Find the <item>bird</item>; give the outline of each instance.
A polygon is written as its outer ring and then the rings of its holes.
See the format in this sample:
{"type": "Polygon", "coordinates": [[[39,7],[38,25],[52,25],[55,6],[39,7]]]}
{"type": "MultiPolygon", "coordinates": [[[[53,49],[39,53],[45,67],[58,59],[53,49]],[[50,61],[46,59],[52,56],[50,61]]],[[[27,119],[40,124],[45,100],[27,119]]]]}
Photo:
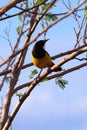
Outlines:
{"type": "MultiPolygon", "coordinates": [[[[54,65],[55,65],[52,60],[49,54],[45,49],[44,46],[45,48],[45,43],[50,39],[46,39],[44,40],[40,40],[36,42],[32,50],[31,57],[33,64],[37,67],[41,69],[42,72],[42,69],[47,67],[50,68],[54,65]]],[[[62,67],[59,67],[54,70],[55,72],[63,70],[62,69],[62,67]]]]}

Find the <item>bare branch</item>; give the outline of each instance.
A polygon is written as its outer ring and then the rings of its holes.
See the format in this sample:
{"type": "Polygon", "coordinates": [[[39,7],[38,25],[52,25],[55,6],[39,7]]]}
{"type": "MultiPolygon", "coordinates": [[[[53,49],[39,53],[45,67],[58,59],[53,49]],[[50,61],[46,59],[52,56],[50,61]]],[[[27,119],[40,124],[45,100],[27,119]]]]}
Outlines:
{"type": "MultiPolygon", "coordinates": [[[[31,14],[34,14],[34,12],[30,11],[31,10],[31,8],[28,9],[24,9],[23,11],[20,11],[20,12],[11,15],[8,15],[2,18],[0,18],[0,21],[2,21],[13,17],[16,17],[16,16],[23,14],[23,13],[28,12],[31,15],[31,14]]],[[[54,13],[53,15],[56,15],[56,16],[61,16],[61,15],[64,15],[67,14],[68,12],[62,12],[62,13],[54,13]]],[[[84,9],[79,9],[77,10],[76,13],[77,11],[83,11],[84,9]]],[[[49,13],[46,13],[45,16],[48,16],[49,15],[49,13]]],[[[37,12],[37,13],[35,13],[35,14],[40,15],[41,13],[39,13],[37,12]]],[[[50,15],[51,15],[51,14],[50,15]]]]}
{"type": "Polygon", "coordinates": [[[84,44],[86,44],[87,36],[87,18],[86,20],[84,32],[83,41],[84,44]]]}
{"type": "MultiPolygon", "coordinates": [[[[54,74],[50,76],[45,77],[46,79],[46,81],[53,79],[58,77],[63,76],[71,72],[75,71],[84,67],[87,66],[87,62],[86,62],[84,63],[83,63],[79,65],[68,69],[63,71],[56,74],[54,74]]],[[[31,81],[32,82],[28,82],[19,86],[18,86],[14,89],[13,94],[22,89],[26,87],[31,86],[29,85],[33,82],[31,81]]]]}
{"type": "Polygon", "coordinates": [[[14,8],[12,7],[19,3],[25,0],[11,0],[13,1],[9,1],[11,2],[1,8],[0,9],[0,16],[7,12],[9,9],[14,8]]]}
{"type": "MultiPolygon", "coordinates": [[[[66,14],[60,18],[59,18],[52,23],[47,26],[42,32],[38,33],[38,34],[33,40],[26,44],[26,46],[21,48],[19,51],[15,52],[15,54],[11,55],[9,58],[4,61],[5,62],[0,63],[0,67],[1,66],[5,64],[11,59],[15,56],[17,55],[30,45],[32,42],[36,41],[37,38],[49,29],[56,24],[70,15],[75,11],[82,5],[87,1],[85,0],[84,0],[78,4],[75,8],[71,10],[66,14]]],[[[33,30],[35,28],[34,26],[33,30]]],[[[42,17],[42,16],[41,15],[41,17],[42,17]]],[[[40,19],[39,18],[39,20],[40,20],[40,19]]],[[[35,24],[35,26],[36,26],[36,25],[35,24]]]]}
{"type": "Polygon", "coordinates": [[[3,128],[2,130],[7,130],[11,124],[16,114],[20,108],[23,103],[30,94],[32,91],[40,81],[44,78],[49,74],[53,72],[54,70],[62,65],[75,57],[80,54],[86,51],[87,51],[87,47],[85,47],[81,49],[75,52],[74,52],[59,62],[52,67],[50,68],[52,69],[48,70],[42,74],[39,78],[36,79],[38,80],[34,80],[27,89],[21,98],[19,102],[18,100],[18,102],[12,113],[7,122],[3,128]]]}
{"type": "MultiPolygon", "coordinates": [[[[79,47],[75,49],[69,50],[65,52],[63,52],[54,56],[51,57],[52,60],[56,60],[54,59],[59,58],[63,56],[68,55],[80,49],[85,47],[86,46],[87,46],[87,45],[82,45],[82,46],[79,47]]],[[[2,76],[11,72],[13,70],[11,69],[9,70],[5,70],[1,72],[0,71],[0,76],[2,76]]],[[[33,63],[29,63],[24,65],[20,68],[18,69],[24,69],[28,67],[30,67],[34,64],[33,63]]]]}
{"type": "MultiPolygon", "coordinates": [[[[11,80],[9,85],[8,88],[5,100],[5,102],[2,112],[1,127],[0,125],[1,128],[0,129],[5,129],[3,128],[4,126],[4,125],[6,122],[8,118],[9,109],[10,107],[12,94],[15,86],[18,80],[18,78],[20,74],[21,69],[18,69],[23,65],[24,61],[28,48],[27,46],[26,49],[23,50],[20,55],[18,59],[18,60],[15,65],[12,69],[11,74],[11,80]]],[[[23,46],[24,48],[27,43],[28,42],[29,42],[31,35],[31,30],[30,29],[27,31],[27,34],[24,42],[24,46],[23,46]]],[[[35,21],[33,21],[32,20],[33,19],[33,15],[31,18],[30,24],[31,23],[30,27],[31,27],[32,30],[33,25],[35,21]],[[31,21],[33,22],[32,24],[31,21]]],[[[34,9],[35,11],[37,10],[35,9],[34,9]]]]}
{"type": "Polygon", "coordinates": [[[76,37],[76,42],[74,47],[75,49],[78,45],[78,48],[80,46],[80,42],[82,38],[82,36],[81,34],[83,27],[84,29],[85,21],[84,17],[81,23],[81,26],[78,19],[75,15],[74,19],[76,20],[78,27],[78,33],[74,27],[74,29],[76,37]]]}
{"type": "Polygon", "coordinates": [[[74,58],[75,59],[81,61],[87,61],[87,58],[76,58],[78,57],[74,58]]]}
{"type": "Polygon", "coordinates": [[[13,50],[12,44],[10,40],[10,35],[11,23],[9,23],[9,27],[4,30],[6,31],[4,31],[6,35],[6,38],[8,42],[12,52],[13,50]]]}
{"type": "MultiPolygon", "coordinates": [[[[83,26],[85,25],[83,21],[82,21],[81,25],[78,19],[77,12],[78,8],[82,6],[87,0],[83,0],[80,2],[72,9],[72,3],[68,0],[68,5],[65,3],[64,3],[68,10],[70,10],[66,13],[65,11],[60,17],[57,17],[49,22],[47,24],[42,30],[37,32],[36,34],[36,36],[34,32],[36,28],[44,17],[44,16],[49,15],[48,11],[53,7],[54,3],[58,1],[59,0],[51,0],[47,6],[42,12],[41,10],[42,6],[45,6],[41,4],[37,5],[30,8],[26,5],[25,9],[21,9],[23,8],[17,6],[17,3],[19,3],[23,1],[24,0],[18,0],[20,1],[14,0],[13,0],[5,6],[1,8],[0,9],[0,15],[2,15],[4,16],[1,16],[1,20],[12,17],[16,16],[19,14],[23,14],[22,17],[21,24],[21,28],[18,34],[18,38],[16,42],[13,47],[10,41],[9,35],[8,34],[6,39],[9,41],[10,48],[11,46],[12,51],[9,57],[0,63],[0,67],[3,68],[5,68],[6,65],[8,65],[8,68],[2,70],[5,70],[1,72],[0,71],[0,76],[3,76],[4,74],[4,78],[2,77],[3,82],[1,83],[3,84],[5,80],[7,74],[10,74],[11,78],[9,85],[7,89],[6,95],[2,111],[0,116],[1,118],[0,126],[0,130],[7,130],[11,124],[13,120],[20,108],[23,103],[27,98],[32,91],[36,86],[42,79],[46,78],[47,75],[51,73],[57,68],[67,63],[76,59],[77,60],[82,61],[87,60],[87,58],[76,58],[79,57],[80,54],[87,52],[86,35],[87,27],[87,23],[85,27],[83,26]],[[70,16],[71,14],[75,15],[75,19],[77,23],[78,27],[79,30],[73,29],[75,30],[76,38],[76,48],[74,48],[71,50],[58,54],[57,55],[52,57],[53,61],[56,58],[60,57],[65,56],[65,57],[49,69],[40,75],[40,77],[33,81],[28,83],[26,83],[16,87],[20,74],[23,68],[24,69],[33,65],[34,64],[30,63],[24,65],[24,63],[28,49],[29,45],[36,41],[41,35],[44,35],[44,39],[45,38],[47,31],[59,22],[64,19],[70,16]],[[10,117],[9,116],[9,111],[12,98],[12,97],[16,91],[21,89],[25,87],[26,86],[28,86],[19,100],[12,113],[10,117]],[[18,11],[22,11],[9,16],[8,13],[4,13],[14,7],[18,11]],[[21,37],[22,39],[23,34],[26,34],[24,42],[22,47],[18,51],[18,47],[20,43],[21,37]],[[85,28],[83,42],[86,44],[81,43],[82,35],[80,34],[82,33],[84,28],[85,28]],[[27,23],[28,27],[26,28],[27,27],[24,28],[25,23],[26,25],[27,18],[29,21],[29,23],[27,23]],[[32,33],[33,34],[35,35],[33,39],[32,37],[33,37],[32,33]],[[26,16],[29,15],[29,18],[26,16]],[[10,69],[10,66],[11,67],[13,68],[10,69]]],[[[67,74],[71,72],[81,68],[85,66],[87,66],[87,62],[84,63],[79,65],[78,65],[63,71],[55,75],[47,76],[48,80],[55,78],[58,76],[67,74]]],[[[45,1],[43,2],[47,2],[47,3],[49,2],[45,1]]]]}

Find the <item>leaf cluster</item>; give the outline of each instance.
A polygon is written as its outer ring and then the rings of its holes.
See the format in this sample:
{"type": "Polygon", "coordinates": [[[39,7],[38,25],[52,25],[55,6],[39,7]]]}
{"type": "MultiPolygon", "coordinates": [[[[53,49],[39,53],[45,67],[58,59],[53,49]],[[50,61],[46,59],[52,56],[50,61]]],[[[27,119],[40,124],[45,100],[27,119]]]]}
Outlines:
{"type": "Polygon", "coordinates": [[[38,0],[33,4],[36,6],[41,4],[47,0],[38,0]]]}
{"type": "Polygon", "coordinates": [[[62,89],[64,90],[66,86],[67,84],[68,86],[68,81],[64,79],[61,77],[57,77],[55,80],[56,85],[57,85],[62,89]]]}
{"type": "Polygon", "coordinates": [[[30,72],[29,77],[31,80],[37,73],[38,75],[38,72],[35,68],[34,70],[30,72]]]}
{"type": "Polygon", "coordinates": [[[20,101],[20,98],[24,95],[21,93],[16,92],[15,94],[19,99],[20,101]]]}
{"type": "Polygon", "coordinates": [[[86,19],[87,17],[87,4],[84,8],[84,15],[86,19]]]}

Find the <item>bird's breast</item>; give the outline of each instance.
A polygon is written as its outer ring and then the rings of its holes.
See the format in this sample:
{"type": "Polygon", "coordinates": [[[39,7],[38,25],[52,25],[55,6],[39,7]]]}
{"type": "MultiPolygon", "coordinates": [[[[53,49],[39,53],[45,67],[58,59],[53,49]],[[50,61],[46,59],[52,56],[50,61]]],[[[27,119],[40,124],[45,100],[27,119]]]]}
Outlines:
{"type": "Polygon", "coordinates": [[[41,69],[48,67],[51,67],[52,63],[50,56],[46,53],[44,57],[42,58],[38,58],[40,59],[33,57],[35,56],[31,55],[32,61],[34,65],[41,69]]]}

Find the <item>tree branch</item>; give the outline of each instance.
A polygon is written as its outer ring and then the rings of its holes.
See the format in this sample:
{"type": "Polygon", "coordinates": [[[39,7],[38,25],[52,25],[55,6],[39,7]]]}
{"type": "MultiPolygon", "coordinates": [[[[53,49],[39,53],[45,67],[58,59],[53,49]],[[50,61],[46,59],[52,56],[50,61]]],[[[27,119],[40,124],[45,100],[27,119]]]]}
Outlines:
{"type": "Polygon", "coordinates": [[[8,10],[12,8],[17,4],[25,0],[11,0],[13,1],[9,1],[11,2],[1,8],[0,9],[0,16],[7,12],[8,10]]]}
{"type": "MultiPolygon", "coordinates": [[[[11,79],[8,86],[4,103],[1,115],[0,126],[0,130],[8,130],[10,125],[20,108],[23,103],[27,98],[32,91],[40,81],[44,79],[47,75],[51,73],[57,68],[58,68],[64,64],[67,63],[72,60],[77,59],[79,59],[75,57],[83,53],[87,52],[87,50],[86,37],[84,41],[85,43],[85,45],[78,47],[80,48],[74,48],[73,50],[62,53],[59,54],[51,58],[54,59],[57,57],[64,56],[68,54],[70,54],[61,60],[56,64],[46,71],[40,75],[40,77],[33,81],[29,83],[23,84],[20,86],[18,86],[16,87],[17,82],[20,75],[21,70],[26,68],[32,65],[32,63],[24,65],[24,61],[26,57],[27,51],[30,44],[36,41],[38,37],[45,33],[52,27],[62,20],[66,18],[75,12],[76,12],[79,7],[85,3],[86,3],[87,0],[83,0],[77,5],[72,10],[70,0],[68,0],[69,4],[69,6],[67,6],[69,10],[70,11],[66,13],[62,16],[58,18],[54,18],[57,19],[44,25],[43,30],[35,35],[35,37],[31,39],[31,37],[35,30],[37,26],[40,22],[42,18],[46,15],[47,15],[47,12],[57,0],[52,0],[48,3],[47,1],[46,5],[47,3],[49,7],[43,9],[45,10],[41,11],[41,7],[38,7],[41,5],[37,5],[32,7],[32,11],[30,11],[27,4],[25,5],[28,10],[27,11],[20,8],[23,12],[23,13],[29,11],[26,15],[24,18],[24,21],[22,21],[21,29],[23,29],[23,30],[20,31],[19,36],[16,43],[15,44],[14,48],[12,48],[12,54],[5,60],[1,63],[0,62],[0,66],[1,68],[5,64],[9,64],[8,70],[6,70],[0,73],[1,77],[2,75],[6,76],[9,72],[11,76],[11,79]],[[17,90],[21,90],[20,89],[25,87],[26,85],[28,86],[19,100],[16,106],[13,110],[10,117],[9,116],[9,111],[12,98],[12,97],[17,90]],[[25,41],[24,41],[23,45],[20,50],[16,51],[16,49],[19,44],[19,43],[21,36],[23,36],[24,33],[26,33],[25,41]],[[30,21],[29,22],[27,29],[24,31],[23,26],[27,23],[28,20],[30,21]],[[11,63],[13,68],[9,70],[11,63]],[[27,15],[29,12],[29,20],[28,18],[27,15]],[[14,60],[15,60],[15,64],[14,65],[14,60]],[[16,57],[17,59],[16,61],[15,59],[16,57]],[[26,17],[26,22],[25,20],[26,17]],[[39,12],[41,13],[38,13],[39,12]]],[[[12,8],[16,7],[16,4],[21,2],[24,0],[18,0],[20,1],[14,0],[11,1],[11,2],[1,8],[0,9],[0,14],[2,19],[6,16],[8,17],[6,13],[4,12],[6,12],[12,8]]],[[[56,76],[61,76],[69,73],[73,71],[81,68],[85,66],[87,66],[87,62],[82,64],[81,64],[64,71],[58,73],[54,75],[46,77],[49,79],[47,80],[49,80],[53,78],[56,78],[56,76]]],[[[78,33],[77,40],[81,40],[80,39],[80,34],[82,30],[83,25],[82,23],[82,27],[81,27],[79,32],[78,33]]],[[[86,36],[86,34],[87,26],[85,26],[84,36],[86,36]]],[[[80,59],[80,60],[84,60],[84,59],[80,59]]],[[[38,0],[34,1],[36,2],[38,0]]],[[[45,0],[44,2],[46,2],[45,0]]],[[[9,38],[8,40],[10,40],[9,38]]],[[[78,42],[80,41],[76,41],[78,42]]],[[[77,47],[77,45],[75,46],[77,47]]],[[[86,60],[86,57],[85,59],[86,60]]]]}
{"type": "MultiPolygon", "coordinates": [[[[52,60],[54,60],[63,56],[68,55],[78,50],[87,46],[86,44],[79,47],[71,50],[69,50],[65,52],[63,52],[54,56],[51,57],[52,60]]],[[[29,63],[24,65],[20,68],[18,69],[23,69],[33,66],[33,63],[29,63]]],[[[11,69],[9,70],[7,70],[0,72],[0,76],[2,76],[11,72],[13,70],[11,69]]]]}
{"type": "MultiPolygon", "coordinates": [[[[79,65],[68,69],[58,73],[54,74],[50,76],[48,76],[45,78],[46,80],[47,81],[55,78],[58,77],[65,75],[71,72],[75,71],[84,67],[87,66],[87,62],[86,62],[84,63],[83,63],[79,65]]],[[[32,82],[31,80],[30,82],[28,82],[16,87],[13,92],[13,94],[22,89],[29,86],[32,82]]]]}
{"type": "MultiPolygon", "coordinates": [[[[70,15],[75,11],[83,4],[87,1],[85,0],[84,0],[78,4],[75,8],[71,10],[66,14],[60,18],[59,18],[52,23],[47,26],[44,30],[37,34],[35,38],[34,38],[29,42],[27,43],[25,47],[23,47],[18,51],[14,53],[16,54],[12,54],[14,55],[8,56],[10,57],[1,63],[0,62],[0,66],[4,65],[5,64],[11,59],[15,56],[17,55],[25,49],[32,43],[35,41],[36,41],[37,38],[49,29],[56,24],[70,15]]],[[[47,12],[46,10],[44,14],[47,12]]],[[[54,1],[55,1],[56,0],[54,0],[54,1]]],[[[41,17],[42,17],[42,16],[41,15],[41,17]]],[[[39,20],[40,20],[40,19],[39,18],[39,20]]]]}
{"type": "Polygon", "coordinates": [[[34,80],[27,89],[21,98],[18,102],[11,115],[4,126],[2,130],[7,130],[11,124],[16,114],[19,110],[24,101],[25,101],[32,91],[41,80],[45,78],[48,74],[52,73],[55,69],[61,66],[70,60],[74,58],[76,57],[74,56],[76,56],[86,51],[87,51],[87,46],[83,48],[79,50],[78,50],[75,52],[74,52],[68,56],[67,56],[59,62],[52,67],[50,68],[52,69],[48,70],[42,74],[39,78],[36,79],[38,80],[34,80]]]}
{"type": "MultiPolygon", "coordinates": [[[[79,47],[78,48],[67,51],[56,55],[51,57],[52,60],[55,60],[57,58],[70,54],[73,52],[74,52],[86,46],[87,46],[87,45],[83,45],[79,47]]],[[[0,72],[0,76],[2,76],[11,72],[13,70],[11,69],[9,70],[7,70],[0,72]]],[[[20,68],[18,69],[24,69],[33,65],[33,63],[29,63],[24,65],[20,68]]]]}

